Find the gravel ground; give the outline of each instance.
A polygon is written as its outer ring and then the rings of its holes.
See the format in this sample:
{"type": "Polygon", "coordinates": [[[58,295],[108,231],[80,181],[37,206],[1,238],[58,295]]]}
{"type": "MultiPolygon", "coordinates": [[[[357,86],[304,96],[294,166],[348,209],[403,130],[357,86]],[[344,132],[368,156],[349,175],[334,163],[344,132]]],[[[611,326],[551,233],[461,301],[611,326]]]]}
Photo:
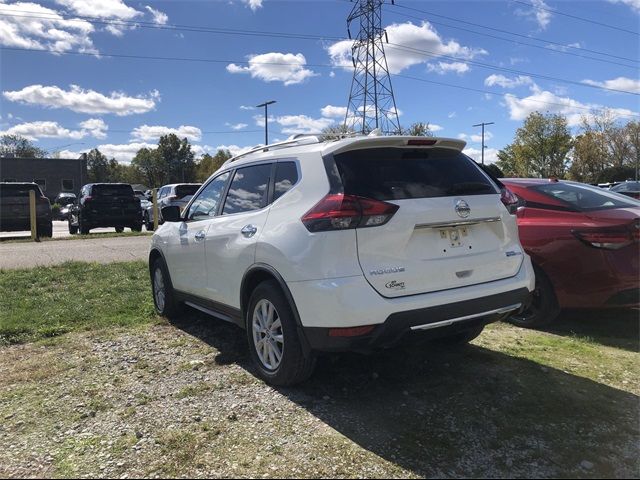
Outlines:
{"type": "MultiPolygon", "coordinates": [[[[605,359],[617,362],[617,374],[606,375],[606,368],[580,373],[579,354],[565,366],[528,360],[510,350],[531,341],[533,333],[502,324],[490,327],[474,344],[455,351],[420,347],[389,351],[374,356],[344,355],[323,358],[312,380],[295,389],[273,389],[253,377],[242,332],[234,327],[193,314],[177,325],[161,324],[102,332],[70,334],[52,340],[0,348],[0,477],[281,477],[639,477],[638,349],[620,349],[604,344],[588,344],[605,359]]],[[[550,333],[536,334],[572,346],[573,339],[550,333]]]]}

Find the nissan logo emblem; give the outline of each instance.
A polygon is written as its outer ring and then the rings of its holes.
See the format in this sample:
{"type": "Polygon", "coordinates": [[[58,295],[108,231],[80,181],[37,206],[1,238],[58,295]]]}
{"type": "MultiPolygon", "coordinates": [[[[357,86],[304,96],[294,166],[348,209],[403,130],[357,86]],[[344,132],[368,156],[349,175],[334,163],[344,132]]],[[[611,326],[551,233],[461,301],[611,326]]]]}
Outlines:
{"type": "Polygon", "coordinates": [[[458,200],[455,205],[455,210],[459,217],[463,218],[467,218],[470,214],[471,210],[469,206],[466,201],[462,200],[458,200]]]}

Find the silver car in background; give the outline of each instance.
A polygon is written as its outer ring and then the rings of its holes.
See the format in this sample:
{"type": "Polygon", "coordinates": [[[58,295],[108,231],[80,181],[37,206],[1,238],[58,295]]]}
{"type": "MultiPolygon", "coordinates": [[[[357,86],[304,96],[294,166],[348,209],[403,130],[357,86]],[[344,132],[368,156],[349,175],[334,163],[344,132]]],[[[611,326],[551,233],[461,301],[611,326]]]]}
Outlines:
{"type": "MultiPolygon", "coordinates": [[[[201,183],[181,183],[166,185],[158,189],[157,197],[159,217],[158,224],[162,224],[163,220],[160,212],[164,207],[171,206],[178,206],[182,210],[188,203],[201,186],[201,183]]],[[[153,205],[151,202],[143,209],[143,221],[147,230],[151,232],[154,228],[153,205]]]]}

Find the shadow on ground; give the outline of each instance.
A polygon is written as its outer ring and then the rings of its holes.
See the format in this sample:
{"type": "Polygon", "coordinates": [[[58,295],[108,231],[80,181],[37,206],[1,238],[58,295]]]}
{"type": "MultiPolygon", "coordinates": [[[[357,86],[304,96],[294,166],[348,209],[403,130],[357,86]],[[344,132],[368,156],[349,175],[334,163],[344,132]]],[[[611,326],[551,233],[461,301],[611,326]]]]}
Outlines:
{"type": "Polygon", "coordinates": [[[634,352],[640,352],[640,309],[628,309],[626,310],[566,310],[550,325],[541,330],[558,335],[586,337],[593,341],[601,344],[634,352]]]}
{"type": "MultiPolygon", "coordinates": [[[[523,359],[472,345],[455,350],[445,350],[438,347],[391,350],[368,356],[345,354],[321,358],[313,379],[296,388],[278,389],[282,394],[361,447],[419,476],[490,477],[637,477],[640,472],[638,417],[638,396],[523,359]]],[[[195,313],[174,325],[220,351],[216,361],[221,364],[236,363],[253,373],[243,332],[235,327],[195,313]]]]}

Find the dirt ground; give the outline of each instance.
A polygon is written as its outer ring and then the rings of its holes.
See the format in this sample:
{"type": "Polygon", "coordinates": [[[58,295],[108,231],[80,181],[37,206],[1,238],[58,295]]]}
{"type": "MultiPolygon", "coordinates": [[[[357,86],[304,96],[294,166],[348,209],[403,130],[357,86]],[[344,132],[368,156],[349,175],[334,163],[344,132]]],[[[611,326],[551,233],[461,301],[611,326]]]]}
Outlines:
{"type": "Polygon", "coordinates": [[[348,354],[323,358],[313,379],[298,388],[273,389],[254,377],[242,330],[193,312],[178,323],[149,325],[109,331],[68,334],[54,339],[0,349],[0,477],[288,477],[640,477],[638,313],[567,314],[548,332],[534,332],[499,323],[491,326],[473,344],[456,350],[436,346],[404,348],[367,356],[348,354]]]}

